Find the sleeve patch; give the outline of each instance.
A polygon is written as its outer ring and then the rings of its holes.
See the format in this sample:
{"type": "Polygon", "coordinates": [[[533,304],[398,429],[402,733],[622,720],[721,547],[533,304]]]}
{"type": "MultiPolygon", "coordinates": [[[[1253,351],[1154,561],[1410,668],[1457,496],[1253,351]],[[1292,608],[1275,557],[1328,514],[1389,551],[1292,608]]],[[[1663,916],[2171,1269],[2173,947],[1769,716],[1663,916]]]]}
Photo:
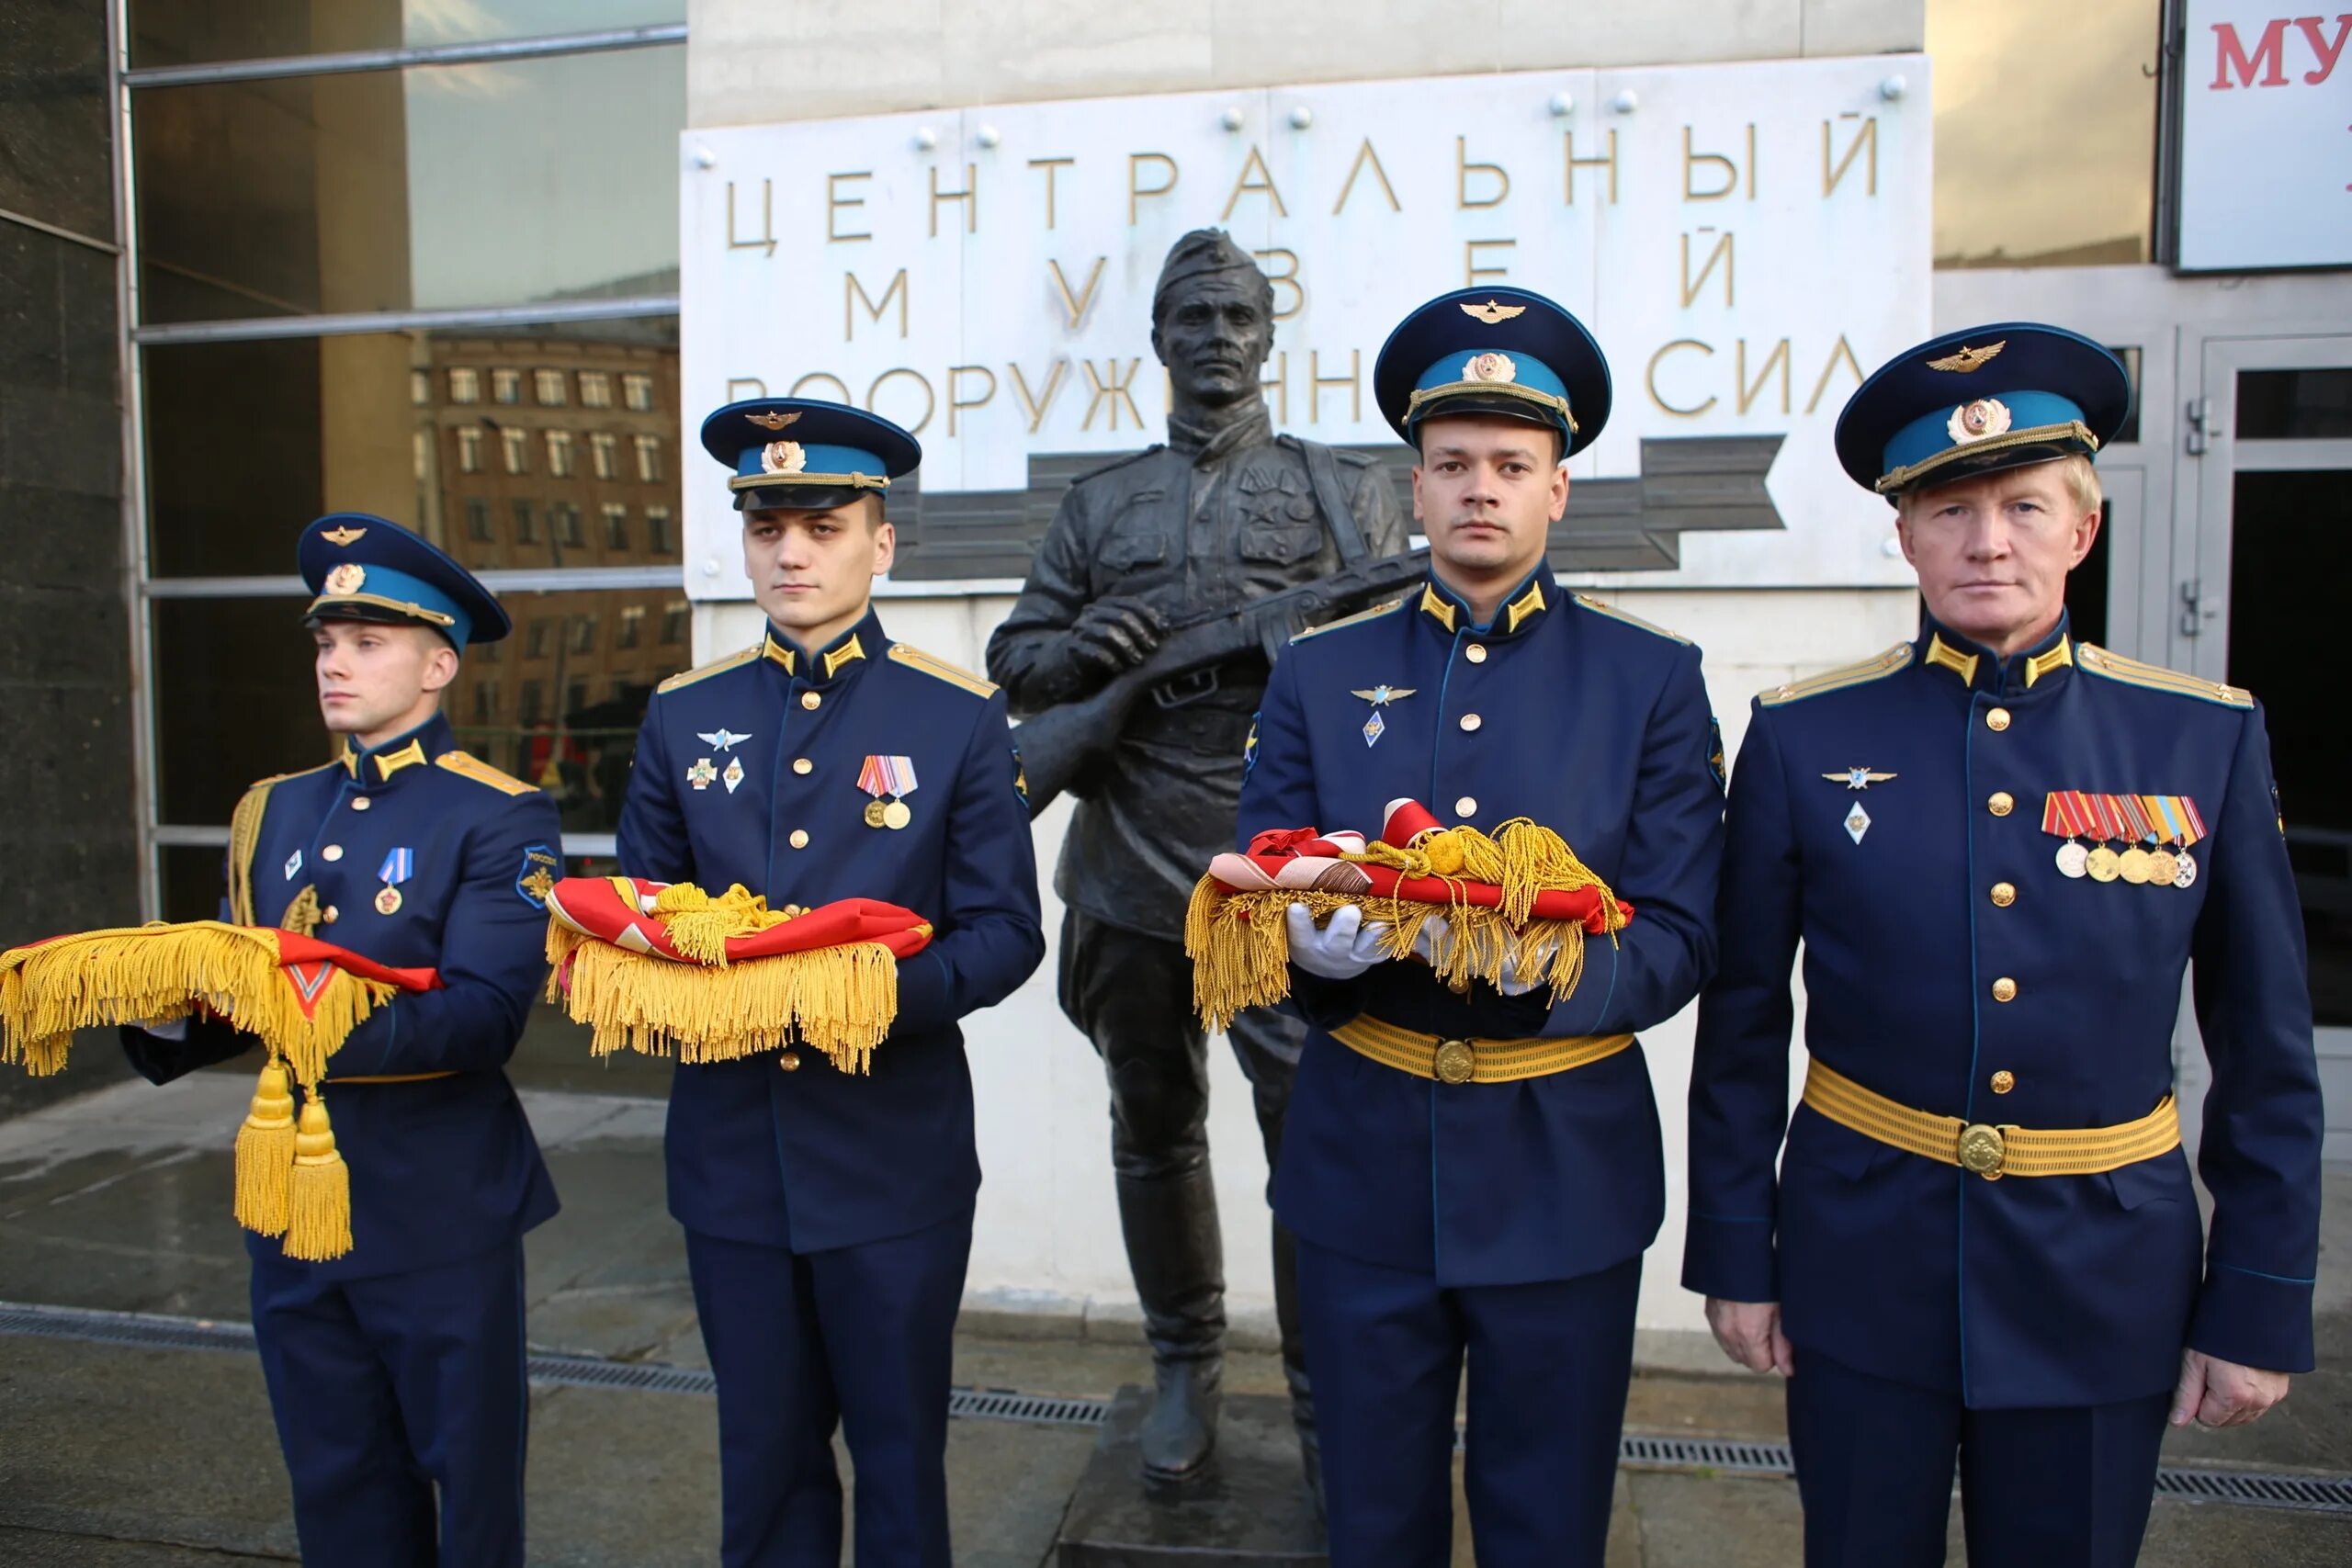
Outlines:
{"type": "Polygon", "coordinates": [[[1727,770],[1724,748],[1720,720],[1711,715],[1710,719],[1711,742],[1708,765],[1720,791],[1727,792],[1727,770]]]}
{"type": "Polygon", "coordinates": [[[547,844],[531,844],[525,849],[514,884],[515,890],[525,902],[535,909],[545,911],[547,900],[561,870],[560,858],[547,844]]]}

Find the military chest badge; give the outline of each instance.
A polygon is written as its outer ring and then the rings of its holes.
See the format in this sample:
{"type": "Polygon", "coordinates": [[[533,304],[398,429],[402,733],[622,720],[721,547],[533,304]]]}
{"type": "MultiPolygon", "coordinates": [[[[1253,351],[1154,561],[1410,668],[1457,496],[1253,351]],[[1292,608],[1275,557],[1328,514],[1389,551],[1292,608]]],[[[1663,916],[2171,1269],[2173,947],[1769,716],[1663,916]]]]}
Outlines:
{"type": "Polygon", "coordinates": [[[904,798],[917,788],[917,777],[910,757],[870,755],[864,760],[856,787],[872,797],[862,814],[867,827],[899,831],[910,824],[911,811],[904,798]]]}
{"type": "Polygon", "coordinates": [[[1351,695],[1370,703],[1374,710],[1362,730],[1368,748],[1375,744],[1385,732],[1386,726],[1380,708],[1415,694],[1417,688],[1396,687],[1384,683],[1372,688],[1351,690],[1351,695]]]}
{"type": "Polygon", "coordinates": [[[745,773],[740,758],[730,757],[729,761],[720,777],[728,793],[732,795],[743,781],[745,773]]]}
{"type": "Polygon", "coordinates": [[[300,870],[303,857],[300,849],[296,849],[284,864],[283,873],[285,880],[291,881],[300,870]]]}
{"type": "Polygon", "coordinates": [[[1843,826],[1854,843],[1859,847],[1871,824],[1871,818],[1860,802],[1856,801],[1843,819],[1843,826]]]}
{"type": "Polygon", "coordinates": [[[2064,840],[2053,855],[2057,870],[2067,878],[2185,890],[2195,885],[2199,872],[2190,849],[2208,834],[2193,797],[2065,791],[2047,795],[2041,830],[2064,840]]]}
{"type": "Polygon", "coordinates": [[[387,916],[396,914],[403,905],[399,886],[413,875],[413,853],[412,849],[403,847],[390,850],[380,865],[377,876],[383,886],[374,900],[374,907],[379,914],[387,916]]]}
{"type": "Polygon", "coordinates": [[[686,778],[692,788],[697,792],[706,790],[718,776],[718,772],[708,756],[696,759],[687,771],[686,778]]]}
{"type": "Polygon", "coordinates": [[[736,733],[723,727],[714,732],[696,732],[698,739],[719,753],[725,753],[737,745],[754,738],[750,734],[736,733]]]}
{"type": "Polygon", "coordinates": [[[1819,775],[1826,781],[1844,784],[1849,790],[1857,792],[1865,791],[1873,784],[1890,782],[1899,777],[1895,773],[1872,771],[1866,766],[1858,766],[1819,775]]]}

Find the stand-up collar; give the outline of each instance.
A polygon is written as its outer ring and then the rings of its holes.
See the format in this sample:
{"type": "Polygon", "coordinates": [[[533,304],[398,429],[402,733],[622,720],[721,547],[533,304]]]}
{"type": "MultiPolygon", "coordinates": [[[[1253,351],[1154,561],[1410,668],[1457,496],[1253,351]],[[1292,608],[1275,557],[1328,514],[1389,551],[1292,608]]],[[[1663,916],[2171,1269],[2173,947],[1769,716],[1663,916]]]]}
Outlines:
{"type": "Polygon", "coordinates": [[[2072,671],[2075,661],[2068,615],[2063,611],[2056,626],[2038,643],[2004,659],[1926,615],[1917,646],[1921,667],[1943,672],[1969,688],[2001,695],[2016,695],[2039,688],[2072,671]]]}
{"type": "Polygon", "coordinates": [[[390,784],[411,767],[424,765],[456,748],[452,730],[446,717],[437,713],[423,724],[374,748],[357,747],[347,737],[339,761],[353,780],[368,789],[390,784]]]}
{"type": "Polygon", "coordinates": [[[831,684],[854,667],[887,651],[889,643],[871,604],[861,620],[814,655],[805,653],[782,631],[770,623],[766,630],[763,650],[764,657],[789,675],[817,687],[831,684]]]}
{"type": "Polygon", "coordinates": [[[1467,630],[1491,641],[1523,634],[1536,625],[1544,612],[1556,606],[1560,593],[1547,564],[1539,564],[1502,602],[1490,625],[1478,624],[1467,601],[1432,574],[1424,583],[1418,604],[1418,612],[1432,620],[1449,635],[1467,630]]]}

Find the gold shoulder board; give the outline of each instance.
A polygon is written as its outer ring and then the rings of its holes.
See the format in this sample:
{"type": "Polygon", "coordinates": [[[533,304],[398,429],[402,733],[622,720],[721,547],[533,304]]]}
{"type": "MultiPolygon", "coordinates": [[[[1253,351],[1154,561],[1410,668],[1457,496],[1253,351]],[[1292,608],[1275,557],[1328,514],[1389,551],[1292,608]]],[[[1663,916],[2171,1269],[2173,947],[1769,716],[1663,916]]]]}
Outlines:
{"type": "Polygon", "coordinates": [[[675,674],[660,682],[655,694],[662,694],[741,666],[758,658],[763,650],[758,645],[706,665],[675,674]]]}
{"type": "Polygon", "coordinates": [[[1795,682],[1770,688],[1758,694],[1760,705],[1770,707],[1883,679],[1909,666],[1915,654],[1910,642],[1901,642],[1870,659],[1795,682]]]}
{"type": "Polygon", "coordinates": [[[452,750],[435,759],[436,766],[480,784],[488,785],[510,795],[518,795],[535,792],[536,786],[515,778],[462,750],[452,750]]]}
{"type": "Polygon", "coordinates": [[[1577,603],[1584,608],[1659,637],[1688,646],[1691,639],[1585,594],[1578,593],[1574,596],[1577,603]]]}
{"type": "Polygon", "coordinates": [[[2079,667],[2095,673],[2131,685],[2188,696],[2238,709],[2252,709],[2256,701],[2248,690],[2213,682],[2116,654],[2096,645],[2079,644],[2077,648],[2079,667]]]}
{"type": "Polygon", "coordinates": [[[1401,608],[1406,601],[1400,597],[1318,626],[1311,627],[1288,638],[1290,644],[1295,645],[1339,629],[1384,616],[1401,608]]]}
{"type": "Polygon", "coordinates": [[[999,690],[997,686],[968,671],[905,643],[893,643],[888,656],[891,661],[913,669],[984,698],[991,696],[999,690]]]}

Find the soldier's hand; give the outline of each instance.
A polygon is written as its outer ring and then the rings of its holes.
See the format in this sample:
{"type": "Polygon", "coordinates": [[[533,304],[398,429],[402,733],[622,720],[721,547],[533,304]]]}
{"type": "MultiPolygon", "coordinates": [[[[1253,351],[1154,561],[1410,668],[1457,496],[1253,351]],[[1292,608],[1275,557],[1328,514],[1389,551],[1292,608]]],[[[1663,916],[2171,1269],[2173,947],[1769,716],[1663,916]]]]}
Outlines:
{"type": "Polygon", "coordinates": [[[1753,1371],[1766,1372],[1777,1370],[1784,1376],[1792,1372],[1792,1348],[1781,1330],[1778,1303],[1740,1303],[1708,1297],[1704,1308],[1708,1324],[1720,1347],[1730,1359],[1753,1371]]]}
{"type": "Polygon", "coordinates": [[[1072,660],[1104,677],[1115,675],[1144,662],[1159,646],[1166,632],[1166,618],[1147,598],[1114,594],[1093,602],[1085,606],[1070,629],[1072,660]]]}
{"type": "Polygon", "coordinates": [[[1327,979],[1342,980],[1354,978],[1388,956],[1379,943],[1389,929],[1385,923],[1364,923],[1362,908],[1351,904],[1334,910],[1325,927],[1317,930],[1306,905],[1295,902],[1286,908],[1285,920],[1291,962],[1308,973],[1327,979]]]}
{"type": "Polygon", "coordinates": [[[2204,1426],[2216,1428],[2250,1424],[2288,1395],[2290,1374],[2252,1368],[2213,1358],[2193,1349],[2184,1351],[2181,1374],[2168,1419],[2173,1427],[2186,1427],[2192,1419],[2204,1426]]]}

